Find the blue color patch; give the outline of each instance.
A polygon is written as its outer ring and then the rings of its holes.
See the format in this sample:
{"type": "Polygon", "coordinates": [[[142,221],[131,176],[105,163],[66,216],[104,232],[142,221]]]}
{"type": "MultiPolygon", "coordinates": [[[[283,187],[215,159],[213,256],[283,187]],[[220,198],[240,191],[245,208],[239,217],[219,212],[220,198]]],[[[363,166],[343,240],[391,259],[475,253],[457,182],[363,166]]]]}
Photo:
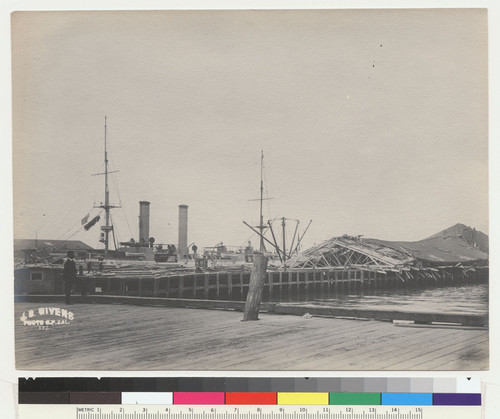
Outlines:
{"type": "Polygon", "coordinates": [[[417,405],[415,406],[432,405],[433,403],[433,393],[381,393],[381,404],[384,405],[417,405]]]}

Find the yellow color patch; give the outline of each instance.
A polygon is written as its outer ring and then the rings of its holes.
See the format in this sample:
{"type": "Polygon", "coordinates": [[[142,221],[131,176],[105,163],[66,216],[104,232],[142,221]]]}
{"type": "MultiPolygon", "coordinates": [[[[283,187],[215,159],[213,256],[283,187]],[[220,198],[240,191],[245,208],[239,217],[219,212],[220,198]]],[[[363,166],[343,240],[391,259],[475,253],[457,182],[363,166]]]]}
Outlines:
{"type": "Polygon", "coordinates": [[[304,393],[296,392],[285,393],[277,392],[277,404],[280,405],[329,405],[329,393],[305,392],[304,393]]]}

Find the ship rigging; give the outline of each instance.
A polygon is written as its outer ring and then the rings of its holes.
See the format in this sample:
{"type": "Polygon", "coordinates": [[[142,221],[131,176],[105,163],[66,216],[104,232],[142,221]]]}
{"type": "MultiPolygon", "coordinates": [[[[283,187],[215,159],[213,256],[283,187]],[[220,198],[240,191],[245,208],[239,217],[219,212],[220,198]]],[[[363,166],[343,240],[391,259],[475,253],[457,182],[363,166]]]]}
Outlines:
{"type": "Polygon", "coordinates": [[[265,243],[268,243],[275,251],[283,267],[286,268],[286,262],[295,254],[299,251],[302,240],[313,220],[310,220],[306,228],[302,234],[298,233],[299,220],[292,219],[281,217],[282,237],[282,248],[278,243],[277,237],[273,228],[273,220],[268,220],[266,225],[264,224],[263,209],[263,201],[274,199],[268,197],[264,198],[264,154],[262,149],[261,152],[260,179],[260,198],[249,200],[252,201],[260,200],[259,226],[253,226],[245,221],[242,222],[260,237],[260,244],[259,253],[265,253],[266,251],[265,243]],[[286,221],[296,221],[293,237],[287,252],[286,233],[286,221]],[[271,231],[272,241],[264,236],[267,230],[271,231]]]}

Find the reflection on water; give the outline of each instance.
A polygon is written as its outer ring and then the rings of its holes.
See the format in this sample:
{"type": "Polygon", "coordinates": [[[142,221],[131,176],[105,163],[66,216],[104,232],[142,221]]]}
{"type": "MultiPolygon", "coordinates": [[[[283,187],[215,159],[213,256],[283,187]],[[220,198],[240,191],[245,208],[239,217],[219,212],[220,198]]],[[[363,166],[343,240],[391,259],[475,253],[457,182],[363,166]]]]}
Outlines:
{"type": "Polygon", "coordinates": [[[382,290],[366,295],[343,294],[333,298],[313,300],[314,304],[330,305],[338,307],[350,307],[372,309],[407,311],[450,313],[485,314],[488,312],[488,284],[483,284],[440,287],[422,289],[404,289],[382,290]]]}

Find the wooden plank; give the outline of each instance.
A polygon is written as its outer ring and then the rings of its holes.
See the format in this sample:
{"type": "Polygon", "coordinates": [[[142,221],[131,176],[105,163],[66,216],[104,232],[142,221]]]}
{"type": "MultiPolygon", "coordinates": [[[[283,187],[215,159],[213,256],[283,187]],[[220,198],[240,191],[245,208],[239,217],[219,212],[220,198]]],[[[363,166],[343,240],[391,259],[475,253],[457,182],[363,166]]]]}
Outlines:
{"type": "Polygon", "coordinates": [[[399,362],[392,365],[393,369],[397,370],[405,363],[407,368],[419,369],[428,364],[431,366],[439,368],[443,362],[436,362],[435,360],[441,357],[445,357],[447,359],[454,356],[454,354],[458,349],[462,352],[467,351],[468,347],[472,346],[478,343],[484,344],[486,338],[481,334],[475,335],[477,336],[472,335],[465,341],[456,342],[454,338],[449,338],[445,347],[438,347],[434,345],[429,345],[419,352],[415,351],[412,355],[411,359],[407,360],[402,360],[399,362]]]}
{"type": "Polygon", "coordinates": [[[479,370],[485,370],[489,369],[489,356],[488,351],[489,347],[487,342],[483,342],[472,346],[468,346],[468,349],[464,356],[461,352],[459,358],[450,357],[440,358],[439,368],[445,370],[453,369],[460,370],[468,369],[471,361],[471,355],[475,360],[475,367],[479,370]]]}
{"type": "Polygon", "coordinates": [[[449,350],[446,354],[442,349],[434,352],[432,359],[420,359],[421,363],[413,365],[412,368],[420,368],[424,365],[429,365],[430,368],[441,368],[444,362],[447,364],[452,365],[458,370],[466,368],[467,365],[470,364],[470,360],[480,356],[486,361],[486,365],[488,365],[488,338],[484,336],[479,336],[465,342],[461,342],[454,347],[448,348],[449,350]]]}
{"type": "Polygon", "coordinates": [[[209,275],[210,274],[206,273],[204,275],[204,298],[207,299],[208,299],[209,295],[209,275]]]}
{"type": "Polygon", "coordinates": [[[192,275],[193,286],[192,287],[192,298],[196,298],[197,286],[197,277],[196,275],[192,275]]]}
{"type": "Polygon", "coordinates": [[[343,360],[343,365],[347,367],[347,360],[342,356],[346,353],[345,348],[352,340],[357,338],[365,330],[371,329],[374,325],[368,325],[366,321],[358,321],[342,320],[342,323],[337,323],[333,324],[323,323],[324,319],[317,318],[313,319],[302,320],[300,333],[296,335],[301,337],[286,350],[287,356],[283,358],[283,348],[278,348],[266,349],[265,351],[267,360],[263,360],[261,355],[262,369],[285,370],[290,369],[290,360],[296,358],[302,357],[301,364],[301,370],[308,364],[312,365],[309,369],[318,369],[319,361],[324,360],[323,366],[328,365],[328,369],[334,369],[330,367],[332,361],[327,361],[330,354],[343,360]],[[324,326],[324,334],[318,334],[316,327],[321,324],[324,326]],[[334,330],[330,329],[333,325],[334,330]]]}
{"type": "Polygon", "coordinates": [[[400,333],[392,324],[388,323],[391,328],[387,329],[387,333],[383,334],[379,334],[379,328],[377,334],[369,338],[377,340],[370,345],[368,354],[363,344],[349,351],[350,357],[350,362],[359,366],[363,369],[397,369],[393,366],[399,362],[404,362],[409,365],[411,361],[416,355],[424,353],[427,347],[431,347],[436,348],[447,347],[455,337],[451,334],[437,335],[434,331],[429,334],[429,330],[419,329],[412,333],[400,333]],[[435,338],[431,344],[427,343],[429,338],[435,338]]]}
{"type": "Polygon", "coordinates": [[[158,278],[155,277],[153,280],[153,294],[154,296],[158,296],[159,284],[158,278]]]}
{"type": "MultiPolygon", "coordinates": [[[[78,304],[126,304],[142,306],[160,306],[176,308],[188,307],[195,308],[236,310],[243,311],[245,303],[241,301],[209,300],[170,298],[144,297],[124,296],[89,296],[85,297],[75,296],[71,300],[78,304]]],[[[65,296],[18,296],[15,301],[22,302],[35,302],[47,304],[51,302],[56,303],[63,303],[65,296]]],[[[272,311],[274,308],[274,303],[261,303],[261,309],[265,311],[272,311]]]]}
{"type": "MultiPolygon", "coordinates": [[[[328,348],[341,347],[351,338],[356,336],[362,330],[367,327],[366,322],[357,322],[347,321],[342,324],[323,323],[324,319],[317,318],[313,320],[311,319],[298,318],[294,323],[294,327],[286,330],[276,330],[276,339],[285,339],[290,342],[294,341],[287,350],[287,353],[294,352],[303,356],[306,353],[308,358],[310,352],[317,348],[324,348],[325,340],[328,348]],[[317,334],[317,325],[322,324],[324,328],[323,333],[317,334]],[[333,325],[335,328],[335,336],[328,332],[333,325]]],[[[259,340],[259,350],[248,353],[248,362],[260,362],[263,364],[261,369],[271,368],[278,369],[288,364],[291,360],[287,357],[283,357],[283,347],[277,346],[274,337],[270,336],[267,340],[259,340]],[[264,359],[270,360],[267,363],[264,359]]],[[[280,316],[272,322],[286,322],[288,316],[280,316]]],[[[236,360],[230,367],[236,367],[240,360],[236,360]]]]}
{"type": "Polygon", "coordinates": [[[428,313],[381,310],[370,310],[354,308],[343,308],[327,306],[311,305],[295,305],[283,303],[275,306],[275,313],[280,314],[288,314],[303,315],[307,313],[315,315],[343,317],[369,318],[381,320],[400,320],[426,322],[430,323],[432,322],[455,323],[466,325],[479,326],[487,325],[488,321],[487,316],[481,315],[470,315],[458,313],[457,314],[439,313],[428,313]]]}
{"type": "Polygon", "coordinates": [[[184,290],[184,276],[180,276],[179,278],[178,293],[177,297],[179,298],[183,298],[184,290]]]}

